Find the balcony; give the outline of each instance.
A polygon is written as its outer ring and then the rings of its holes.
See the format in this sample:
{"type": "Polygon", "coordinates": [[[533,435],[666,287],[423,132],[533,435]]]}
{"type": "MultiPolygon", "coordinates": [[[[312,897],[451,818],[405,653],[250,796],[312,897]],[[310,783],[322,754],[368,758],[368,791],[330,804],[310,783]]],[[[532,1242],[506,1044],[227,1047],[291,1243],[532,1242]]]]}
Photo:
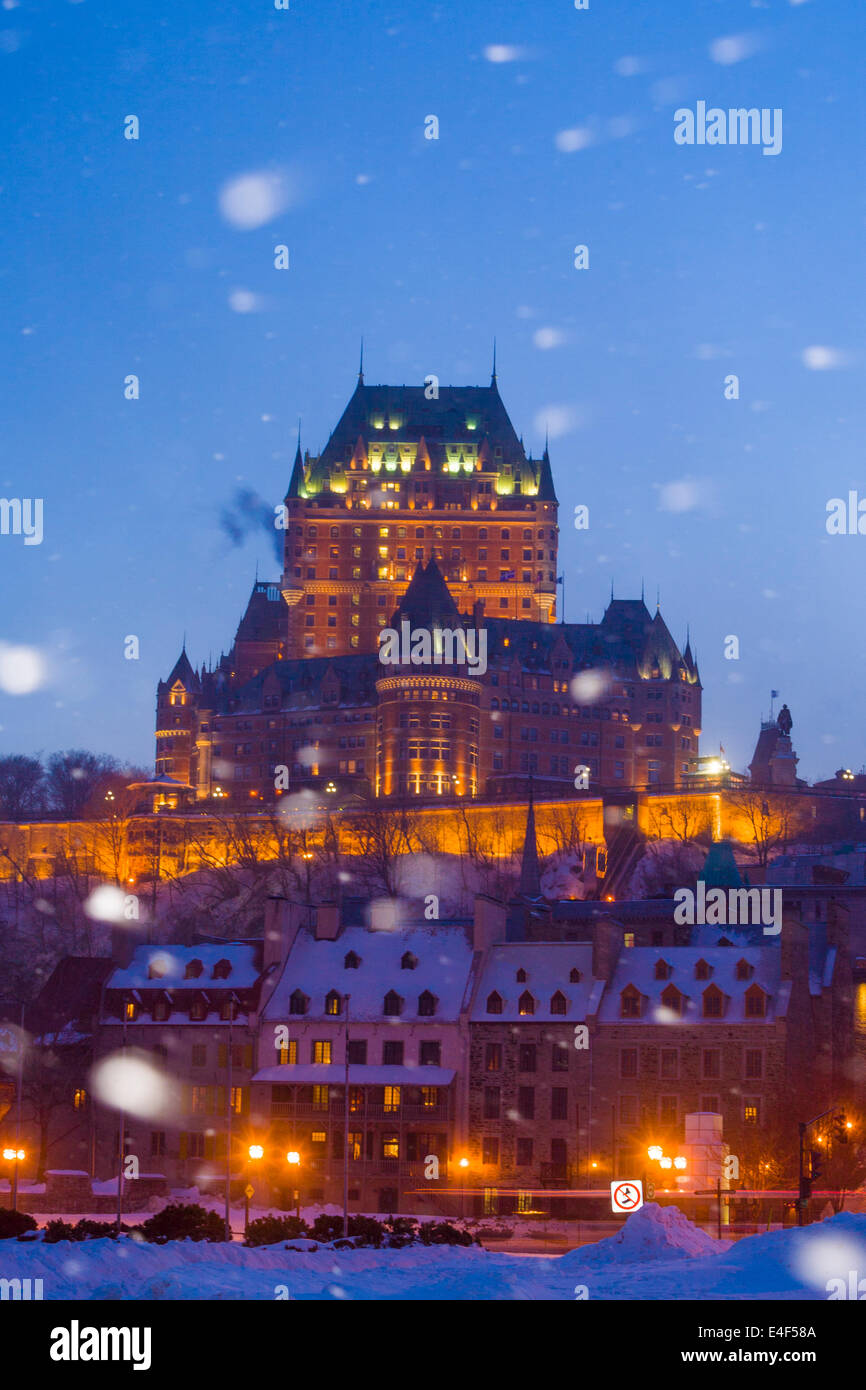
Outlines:
{"type": "MultiPolygon", "coordinates": [[[[440,1103],[434,1106],[414,1105],[402,1105],[395,1107],[372,1104],[349,1110],[350,1125],[364,1122],[389,1122],[393,1124],[408,1123],[423,1121],[440,1123],[446,1123],[449,1118],[448,1103],[440,1103]]],[[[271,1101],[270,1114],[272,1119],[312,1119],[341,1124],[345,1117],[345,1107],[343,1099],[323,1105],[317,1105],[309,1102],[271,1101]]]]}

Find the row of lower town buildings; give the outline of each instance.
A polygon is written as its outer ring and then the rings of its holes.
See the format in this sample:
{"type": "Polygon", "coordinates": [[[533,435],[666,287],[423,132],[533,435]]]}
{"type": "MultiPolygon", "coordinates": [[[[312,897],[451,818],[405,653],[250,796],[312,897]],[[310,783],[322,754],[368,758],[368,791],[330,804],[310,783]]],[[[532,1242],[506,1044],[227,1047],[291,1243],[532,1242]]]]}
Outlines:
{"type": "MultiPolygon", "coordinates": [[[[252,1182],[260,1201],[342,1202],[346,1166],[350,1208],[371,1211],[506,1211],[542,1202],[564,1212],[562,1192],[605,1188],[612,1177],[640,1175],[651,1143],[676,1153],[687,1113],[720,1114],[725,1141],[747,1175],[757,1137],[790,1122],[797,1102],[811,1114],[854,1094],[862,1081],[854,1021],[854,990],[847,908],[831,901],[821,930],[787,914],[779,936],[712,928],[672,929],[672,903],[566,905],[577,912],[547,915],[543,940],[537,916],[479,896],[471,921],[434,922],[388,903],[309,906],[271,898],[262,941],[154,945],[124,940],[113,959],[62,964],[63,988],[50,981],[26,1022],[39,1041],[26,1056],[22,1126],[28,1150],[48,1168],[83,1169],[104,1180],[117,1171],[121,1128],[118,1113],[94,1099],[94,1065],[124,1050],[150,1067],[150,1082],[123,1090],[125,1151],[133,1172],[165,1174],[172,1187],[221,1187],[229,1141],[234,1192],[252,1182]]],[[[0,1128],[8,1137],[13,1107],[0,1128]]]]}

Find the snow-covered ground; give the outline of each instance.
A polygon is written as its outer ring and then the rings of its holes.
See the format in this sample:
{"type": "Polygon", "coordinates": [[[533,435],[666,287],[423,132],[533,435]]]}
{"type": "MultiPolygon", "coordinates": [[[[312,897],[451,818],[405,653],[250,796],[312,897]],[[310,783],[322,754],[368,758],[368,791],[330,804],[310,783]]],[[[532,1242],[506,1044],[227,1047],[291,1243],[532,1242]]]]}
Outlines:
{"type": "Polygon", "coordinates": [[[845,1213],[812,1226],[747,1237],[736,1243],[719,1242],[696,1227],[678,1209],[651,1204],[631,1216],[615,1236],[558,1256],[520,1256],[477,1248],[432,1247],[397,1250],[338,1250],[303,1240],[262,1248],[183,1241],[157,1247],[131,1238],[78,1243],[0,1242],[0,1278],[42,1278],[44,1299],[161,1300],[219,1299],[370,1300],[674,1300],[828,1299],[828,1280],[839,1279],[848,1287],[850,1270],[866,1278],[866,1215],[845,1213]]]}

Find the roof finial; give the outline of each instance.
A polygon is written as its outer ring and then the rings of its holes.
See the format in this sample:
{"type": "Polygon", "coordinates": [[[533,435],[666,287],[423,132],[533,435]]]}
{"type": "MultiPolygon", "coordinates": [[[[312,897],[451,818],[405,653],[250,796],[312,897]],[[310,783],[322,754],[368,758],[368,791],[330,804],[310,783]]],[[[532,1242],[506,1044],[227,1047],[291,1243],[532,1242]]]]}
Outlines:
{"type": "Polygon", "coordinates": [[[362,335],[361,339],[360,350],[360,359],[358,381],[359,386],[364,384],[364,341],[362,335]]]}
{"type": "Polygon", "coordinates": [[[186,629],[183,633],[182,648],[182,654],[185,653],[186,647],[186,629]]]}
{"type": "Polygon", "coordinates": [[[496,346],[496,339],[494,336],[493,345],[493,360],[491,380],[491,386],[495,386],[497,383],[497,369],[496,346]]]}
{"type": "Polygon", "coordinates": [[[614,600],[614,581],[612,577],[611,579],[610,601],[613,602],[614,600]]]}
{"type": "Polygon", "coordinates": [[[641,585],[641,601],[645,603],[645,586],[644,579],[642,576],[641,585]]]}
{"type": "Polygon", "coordinates": [[[660,610],[660,585],[657,585],[657,598],[656,609],[658,613],[660,610]]]}
{"type": "Polygon", "coordinates": [[[301,418],[299,415],[298,420],[297,452],[300,454],[301,446],[301,418]]]}

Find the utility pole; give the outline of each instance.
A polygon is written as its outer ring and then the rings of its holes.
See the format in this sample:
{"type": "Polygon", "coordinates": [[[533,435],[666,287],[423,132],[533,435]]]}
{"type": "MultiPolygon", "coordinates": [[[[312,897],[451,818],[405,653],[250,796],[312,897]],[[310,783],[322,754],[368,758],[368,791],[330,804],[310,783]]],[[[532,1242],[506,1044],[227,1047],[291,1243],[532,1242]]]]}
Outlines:
{"type": "Polygon", "coordinates": [[[345,1075],[344,1094],[344,1142],[343,1221],[343,1237],[348,1239],[348,1196],[349,1174],[349,1116],[350,1112],[349,1061],[349,1012],[350,994],[345,994],[344,999],[344,1024],[345,1075]]]}
{"type": "Polygon", "coordinates": [[[231,998],[229,1008],[229,1039],[227,1053],[227,1125],[226,1148],[225,1191],[225,1211],[224,1216],[226,1241],[230,1242],[232,1238],[230,1203],[231,1161],[232,1135],[233,1043],[234,999],[231,998]]]}
{"type": "Polygon", "coordinates": [[[18,1070],[16,1104],[15,1148],[16,1152],[13,1170],[11,1192],[11,1206],[13,1211],[17,1211],[17,1203],[20,1161],[18,1157],[21,1145],[21,1125],[23,1090],[24,1062],[24,1032],[25,1006],[22,1002],[20,1013],[20,1022],[18,1042],[18,1070]]]}
{"type": "MultiPolygon", "coordinates": [[[[120,1115],[117,1196],[116,1232],[119,1237],[121,1232],[123,1208],[125,1145],[126,1140],[125,1109],[120,1109],[120,1115]]],[[[127,1033],[127,1005],[125,1000],[123,1006],[121,1057],[125,1056],[127,1033]]]]}

